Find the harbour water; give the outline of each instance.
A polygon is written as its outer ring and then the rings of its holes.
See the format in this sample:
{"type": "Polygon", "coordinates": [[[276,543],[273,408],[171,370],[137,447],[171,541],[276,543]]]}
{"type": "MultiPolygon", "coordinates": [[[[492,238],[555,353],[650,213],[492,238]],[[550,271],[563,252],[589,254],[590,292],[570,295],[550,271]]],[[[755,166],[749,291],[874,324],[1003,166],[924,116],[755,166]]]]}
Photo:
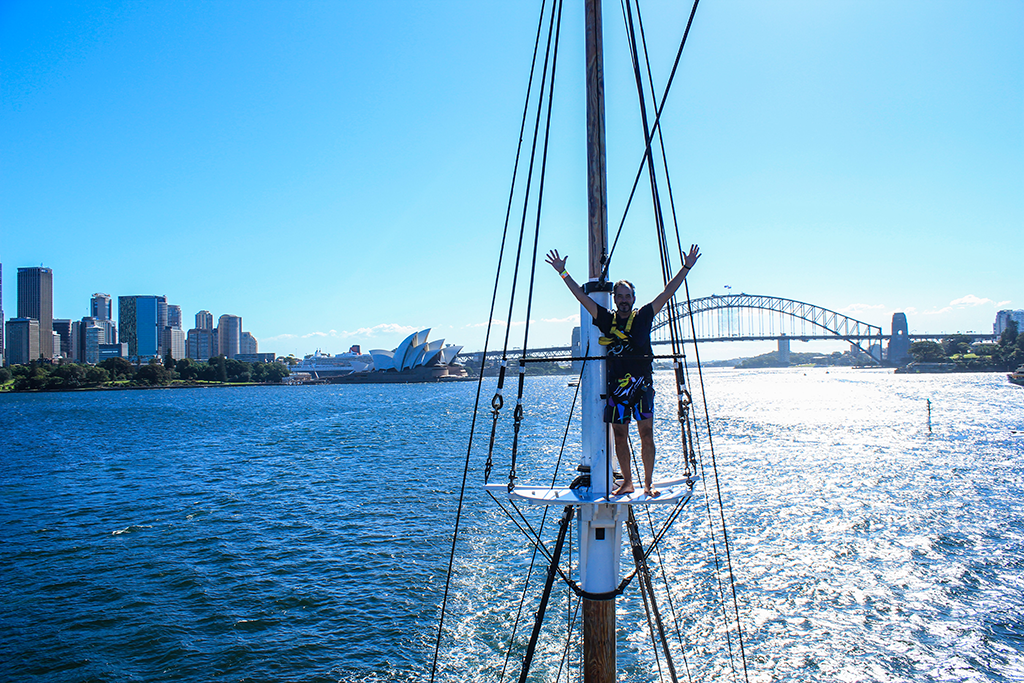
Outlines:
{"type": "MultiPolygon", "coordinates": [[[[445,385],[269,387],[0,395],[0,681],[428,681],[477,384],[445,385]]],[[[718,463],[749,681],[1024,681],[1024,391],[998,374],[907,376],[880,370],[808,369],[704,372],[715,458],[718,463]]],[[[437,678],[446,681],[498,680],[531,555],[529,544],[480,488],[489,435],[491,386],[485,382],[437,678]]],[[[744,680],[731,661],[717,592],[702,486],[664,543],[656,560],[663,610],[670,594],[685,645],[676,667],[696,680],[744,680]]],[[[574,391],[563,376],[529,379],[517,465],[520,482],[549,483],[574,391]]],[[[647,625],[634,582],[619,601],[620,681],[658,680],[647,625]]],[[[573,607],[564,586],[557,587],[534,672],[539,680],[576,680],[576,655],[559,662],[573,607]]],[[[667,372],[657,375],[659,476],[677,474],[683,467],[667,372]]],[[[506,481],[509,468],[509,405],[499,427],[492,480],[506,481]]],[[[544,567],[534,572],[516,645],[524,645],[544,567]]],[[[563,460],[563,482],[571,479],[578,455],[573,426],[563,460]]],[[[542,535],[551,544],[557,510],[550,515],[542,535]]],[[[514,654],[504,680],[519,676],[514,654]]]]}

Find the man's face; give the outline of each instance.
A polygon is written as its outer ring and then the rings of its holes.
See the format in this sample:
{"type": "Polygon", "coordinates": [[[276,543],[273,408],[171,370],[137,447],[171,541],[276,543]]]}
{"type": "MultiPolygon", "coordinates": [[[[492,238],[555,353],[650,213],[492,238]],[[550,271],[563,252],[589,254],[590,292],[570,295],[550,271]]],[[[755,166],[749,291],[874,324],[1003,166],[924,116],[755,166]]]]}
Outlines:
{"type": "Polygon", "coordinates": [[[613,302],[616,308],[617,312],[624,315],[629,313],[632,309],[635,299],[632,290],[627,286],[621,285],[615,288],[613,295],[613,302]]]}

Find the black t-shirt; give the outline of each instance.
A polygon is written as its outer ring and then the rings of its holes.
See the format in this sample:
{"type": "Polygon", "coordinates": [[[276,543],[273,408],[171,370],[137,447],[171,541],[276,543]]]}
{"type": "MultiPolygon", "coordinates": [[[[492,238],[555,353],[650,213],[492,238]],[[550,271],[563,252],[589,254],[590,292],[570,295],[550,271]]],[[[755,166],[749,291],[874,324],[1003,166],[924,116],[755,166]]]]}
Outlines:
{"type": "MultiPolygon", "coordinates": [[[[655,314],[651,304],[646,304],[636,311],[630,330],[626,331],[627,319],[617,319],[617,329],[628,337],[628,341],[617,341],[608,346],[608,382],[614,382],[628,374],[635,378],[644,377],[648,382],[652,381],[652,361],[651,328],[655,314]]],[[[594,323],[605,336],[611,336],[611,330],[615,312],[599,307],[594,323]]]]}

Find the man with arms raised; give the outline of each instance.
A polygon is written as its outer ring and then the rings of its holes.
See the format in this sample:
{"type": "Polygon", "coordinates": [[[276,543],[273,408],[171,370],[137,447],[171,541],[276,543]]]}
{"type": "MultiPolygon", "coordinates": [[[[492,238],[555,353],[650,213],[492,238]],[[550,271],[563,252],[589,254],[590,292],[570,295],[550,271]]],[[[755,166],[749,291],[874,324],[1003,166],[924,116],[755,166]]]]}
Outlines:
{"type": "Polygon", "coordinates": [[[607,375],[608,381],[606,419],[612,426],[616,454],[623,478],[611,495],[631,494],[634,490],[628,443],[628,425],[632,417],[636,420],[641,442],[641,454],[644,470],[644,493],[652,498],[658,495],[652,488],[655,453],[653,430],[654,395],[652,369],[651,327],[655,316],[673,296],[700,256],[698,245],[692,245],[682,267],[665,288],[652,302],[634,311],[635,295],[633,285],[624,279],[616,283],[613,290],[614,312],[601,307],[574,281],[565,268],[568,256],[561,258],[557,250],[550,251],[546,260],[560,275],[576,298],[590,314],[594,323],[602,333],[601,344],[608,346],[607,375]]]}

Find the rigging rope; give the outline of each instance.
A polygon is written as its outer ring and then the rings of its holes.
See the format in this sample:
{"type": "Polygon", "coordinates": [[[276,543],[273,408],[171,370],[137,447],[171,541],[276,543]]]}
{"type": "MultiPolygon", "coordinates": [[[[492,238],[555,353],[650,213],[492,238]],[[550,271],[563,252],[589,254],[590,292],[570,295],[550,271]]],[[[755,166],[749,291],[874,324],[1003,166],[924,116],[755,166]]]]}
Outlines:
{"type": "MultiPolygon", "coordinates": [[[[649,620],[653,617],[657,630],[657,635],[663,650],[668,670],[673,683],[677,683],[677,675],[666,636],[660,613],[657,606],[649,570],[632,506],[630,506],[626,525],[634,558],[640,578],[640,588],[649,620]]],[[[652,640],[654,636],[654,629],[651,627],[652,640]]]]}
{"type": "MultiPolygon", "coordinates": [[[[743,639],[743,631],[741,626],[735,581],[729,544],[720,484],[717,475],[717,464],[714,453],[713,440],[710,424],[710,415],[708,410],[699,355],[695,345],[696,366],[700,380],[700,385],[705,414],[705,422],[707,430],[709,450],[712,463],[712,470],[715,474],[715,486],[717,497],[719,516],[723,538],[732,596],[732,602],[737,634],[737,638],[743,670],[744,679],[749,681],[749,677],[743,639]]],[[[696,339],[696,332],[692,315],[690,318],[691,332],[696,339]]],[[[690,297],[687,285],[685,292],[689,308],[690,297]]],[[[708,499],[708,512],[711,517],[710,501],[708,499]]]]}
{"type": "MultiPolygon", "coordinates": [[[[657,108],[657,117],[653,128],[647,125],[647,115],[637,40],[637,31],[634,27],[631,0],[622,0],[623,15],[627,25],[627,32],[645,135],[645,150],[644,161],[647,165],[654,207],[655,221],[663,274],[666,283],[672,274],[668,252],[668,244],[654,164],[651,155],[653,140],[651,133],[652,129],[657,129],[666,181],[669,188],[669,196],[680,259],[684,262],[677,215],[675,207],[663,138],[658,124],[668,92],[668,86],[662,98],[662,106],[657,108]]],[[[732,592],[737,638],[744,675],[747,676],[746,660],[742,640],[742,629],[739,618],[735,584],[727,535],[719,481],[711,442],[710,421],[705,400],[705,415],[708,428],[709,444],[712,454],[712,469],[714,473],[716,490],[718,494],[718,508],[729,575],[729,582],[732,592]]],[[[684,445],[684,454],[693,449],[693,435],[687,417],[689,402],[689,393],[685,387],[685,373],[676,359],[675,364],[681,433],[684,445]],[[690,446],[687,450],[687,440],[690,446]]],[[[674,356],[680,351],[680,335],[679,323],[676,308],[670,306],[668,313],[670,337],[674,356]]],[[[636,15],[644,54],[644,63],[647,68],[647,79],[654,97],[653,77],[651,72],[640,10],[637,5],[636,15]]],[[[706,496],[716,566],[719,566],[716,545],[714,541],[714,523],[711,518],[710,498],[706,496]]],[[[697,5],[695,1],[677,58],[677,63],[697,5]]],[[[726,628],[726,634],[731,662],[733,658],[730,629],[726,628]]],[[[697,355],[697,365],[703,397],[704,390],[700,361],[697,355]]],[[[690,315],[692,338],[696,339],[692,316],[690,315]]],[[[687,310],[690,311],[688,285],[686,286],[687,310]]],[[[612,251],[622,229],[621,223],[612,251]]],[[[706,491],[708,476],[704,476],[704,486],[706,491]]],[[[721,570],[717,573],[721,590],[721,570]]],[[[610,266],[610,253],[604,269],[610,266]]],[[[634,191],[639,178],[639,174],[634,182],[634,191]]],[[[686,463],[695,458],[691,454],[686,463]]],[[[729,623],[729,615],[725,614],[726,622],[729,623]]],[[[651,547],[658,547],[656,542],[651,547]]],[[[723,610],[725,602],[723,593],[723,610]]]]}
{"type": "Polygon", "coordinates": [[[517,148],[508,203],[488,321],[477,386],[460,491],[460,493],[446,574],[444,590],[438,623],[437,633],[431,667],[430,682],[435,680],[447,606],[450,590],[455,556],[465,497],[465,492],[482,387],[487,353],[501,272],[501,265],[503,261],[509,222],[513,201],[522,145],[522,139],[529,108],[530,95],[547,0],[542,0],[524,109],[517,148]]]}
{"type": "MultiPolygon", "coordinates": [[[[652,131],[659,129],[661,117],[667,98],[674,80],[677,69],[699,1],[695,0],[686,25],[661,102],[657,108],[654,122],[651,127],[652,131]]],[[[605,259],[601,279],[606,280],[613,254],[623,227],[645,165],[648,161],[651,151],[647,145],[638,169],[614,240],[611,249],[605,259]]]]}
{"type": "Polygon", "coordinates": [[[527,678],[539,636],[544,616],[553,586],[556,571],[559,571],[558,564],[569,526],[574,513],[574,506],[568,505],[564,507],[554,553],[548,572],[544,589],[535,619],[535,623],[524,659],[520,677],[520,683],[526,683],[527,678]]]}
{"type": "MultiPolygon", "coordinates": [[[[523,201],[523,208],[518,238],[500,370],[495,394],[491,402],[492,420],[486,462],[484,469],[484,481],[488,482],[493,466],[493,456],[499,419],[504,403],[503,390],[508,361],[509,340],[526,232],[526,223],[529,213],[539,141],[541,117],[546,115],[538,181],[532,255],[526,304],[526,315],[522,349],[518,363],[518,382],[516,403],[513,415],[514,420],[508,488],[509,492],[513,490],[516,478],[516,464],[519,447],[519,438],[524,412],[523,397],[527,362],[539,362],[545,359],[526,359],[528,347],[539,243],[541,217],[550,135],[552,108],[562,12],[562,0],[557,0],[551,7],[544,61],[537,98],[532,140],[523,201]]],[[[658,171],[654,162],[653,149],[656,134],[661,153],[661,160],[680,259],[685,262],[664,141],[660,125],[661,118],[668,95],[676,74],[682,51],[685,45],[699,0],[694,1],[672,68],[667,84],[659,102],[655,92],[641,13],[638,5],[635,11],[635,25],[633,15],[633,0],[621,0],[644,129],[645,150],[611,249],[604,259],[600,280],[606,280],[612,256],[619,239],[642,173],[646,165],[650,183],[663,279],[666,283],[671,279],[672,270],[669,244],[659,186],[658,171]],[[654,123],[649,123],[644,84],[644,75],[641,68],[641,46],[646,75],[654,108],[654,123]]],[[[651,552],[657,552],[666,586],[668,582],[660,556],[660,542],[678,518],[685,500],[677,504],[657,534],[648,510],[648,514],[653,540],[648,549],[644,552],[632,508],[628,509],[630,520],[627,524],[633,544],[637,568],[621,581],[617,589],[609,593],[596,595],[584,591],[559,567],[559,560],[566,533],[572,518],[572,506],[566,506],[558,539],[553,554],[544,545],[541,538],[547,514],[547,508],[536,531],[514,501],[509,501],[515,516],[488,490],[488,493],[502,511],[534,545],[533,559],[524,587],[524,593],[516,620],[517,628],[530,578],[538,553],[544,555],[550,562],[547,581],[521,674],[521,680],[525,681],[536,644],[543,615],[555,576],[560,576],[565,583],[577,596],[592,599],[608,599],[621,594],[634,576],[641,576],[640,590],[650,620],[653,616],[672,680],[677,679],[660,614],[658,610],[647,560],[651,552]]],[[[497,270],[480,370],[460,495],[436,640],[431,677],[434,680],[453,570],[454,556],[464,503],[465,488],[476,425],[486,358],[493,322],[498,290],[516,187],[527,117],[530,110],[530,103],[538,57],[540,41],[548,4],[543,0],[534,47],[534,52],[516,155],[497,270]]],[[[675,306],[669,306],[668,323],[672,354],[668,356],[651,356],[655,358],[672,358],[677,387],[678,414],[686,474],[698,466],[699,441],[695,436],[693,417],[689,409],[693,402],[686,384],[688,369],[679,359],[685,357],[682,347],[681,321],[675,306]]],[[[722,499],[711,437],[710,422],[698,352],[696,361],[711,453],[711,468],[714,473],[719,517],[731,587],[738,643],[745,677],[746,673],[746,663],[739,618],[738,603],[722,503],[722,499]]],[[[715,563],[718,568],[717,544],[714,539],[714,525],[707,487],[707,467],[701,457],[699,464],[705,472],[704,480],[705,496],[712,528],[712,546],[715,550],[715,563]]],[[[558,473],[575,402],[575,396],[573,402],[555,469],[555,478],[558,473]]],[[[668,596],[675,623],[677,639],[683,644],[670,590],[668,596]]],[[[569,619],[567,646],[573,630],[573,617],[569,619]]],[[[691,338],[696,339],[693,319],[690,315],[691,338]]],[[[690,304],[688,286],[684,281],[688,309],[690,304]]],[[[725,603],[719,570],[719,584],[723,599],[723,610],[725,603]]],[[[562,661],[568,661],[567,649],[562,661]]],[[[732,648],[730,639],[729,651],[732,660],[732,648]]],[[[589,354],[579,360],[590,360],[589,354]]],[[[571,612],[572,598],[570,594],[569,607],[571,612]]],[[[563,667],[560,660],[559,676],[563,667]]],[[[512,643],[516,637],[513,629],[512,643]]],[[[575,612],[579,614],[579,603],[575,612]]],[[[727,629],[727,639],[731,629],[727,629]]],[[[661,664],[659,658],[658,665],[660,671],[661,664]]],[[[687,663],[687,676],[690,669],[687,663]]],[[[683,659],[685,665],[686,661],[684,652],[683,659]]]]}
{"type": "MultiPolygon", "coordinates": [[[[499,683],[504,680],[504,676],[506,671],[522,614],[522,612],[539,549],[535,544],[533,551],[530,564],[524,584],[512,630],[509,640],[510,645],[506,650],[505,657],[501,673],[499,677],[499,683]]],[[[568,435],[569,428],[579,394],[579,382],[575,391],[572,404],[569,412],[569,416],[563,436],[559,455],[554,468],[551,485],[553,488],[557,480],[558,474],[568,435]]],[[[543,533],[549,507],[545,506],[540,525],[539,532],[543,533]]],[[[570,545],[570,567],[571,565],[571,543],[570,545]]]]}
{"type": "MultiPolygon", "coordinates": [[[[547,112],[536,213],[533,254],[531,265],[522,358],[525,358],[528,342],[536,269],[541,213],[549,147],[553,93],[558,52],[558,40],[560,36],[562,0],[557,1],[557,10],[553,7],[548,39],[548,53],[551,57],[551,75],[547,103],[547,112]],[[551,45],[554,38],[553,54],[551,45]]],[[[518,389],[516,406],[514,412],[514,430],[511,467],[509,476],[508,489],[510,493],[514,489],[516,474],[515,470],[519,433],[523,414],[522,401],[525,379],[525,365],[520,361],[518,389]]],[[[528,196],[524,208],[519,241],[519,252],[516,259],[516,274],[518,274],[519,265],[525,228],[528,200],[528,196]]],[[[506,344],[502,354],[507,353],[508,334],[511,329],[512,310],[513,302],[510,300],[509,322],[506,328],[506,344]]],[[[537,118],[534,133],[534,151],[536,144],[542,106],[538,106],[537,118]]],[[[542,103],[544,86],[547,76],[548,57],[546,54],[541,86],[542,103]]],[[[534,160],[531,156],[531,175],[534,160]]]]}

